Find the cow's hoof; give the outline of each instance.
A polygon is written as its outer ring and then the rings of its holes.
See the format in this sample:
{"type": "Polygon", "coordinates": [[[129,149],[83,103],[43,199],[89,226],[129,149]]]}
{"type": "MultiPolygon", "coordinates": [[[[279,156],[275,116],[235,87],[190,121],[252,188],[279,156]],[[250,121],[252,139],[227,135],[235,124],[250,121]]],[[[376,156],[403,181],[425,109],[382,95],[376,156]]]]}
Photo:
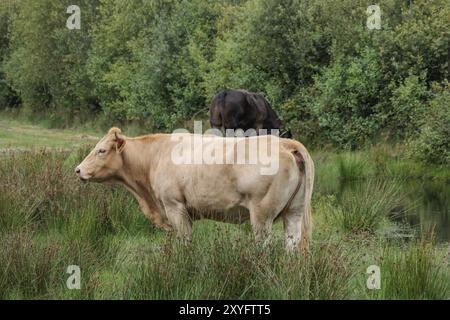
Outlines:
{"type": "Polygon", "coordinates": [[[168,232],[172,232],[173,230],[172,226],[168,224],[165,224],[165,223],[161,225],[160,228],[165,231],[168,232]]]}

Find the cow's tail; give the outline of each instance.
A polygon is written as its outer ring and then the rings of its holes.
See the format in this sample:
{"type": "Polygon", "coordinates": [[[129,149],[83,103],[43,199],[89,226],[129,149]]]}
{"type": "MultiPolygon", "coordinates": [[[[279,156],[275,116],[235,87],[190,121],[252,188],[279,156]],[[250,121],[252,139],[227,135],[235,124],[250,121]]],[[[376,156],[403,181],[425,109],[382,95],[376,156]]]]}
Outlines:
{"type": "Polygon", "coordinates": [[[313,228],[311,213],[311,201],[314,184],[314,163],[308,151],[301,143],[295,142],[295,147],[291,151],[299,170],[299,181],[295,191],[287,205],[288,208],[299,191],[302,196],[303,203],[300,203],[304,209],[301,221],[301,250],[307,250],[308,248],[312,233],[312,226],[313,228]]]}
{"type": "Polygon", "coordinates": [[[315,172],[314,163],[309,153],[305,147],[300,144],[300,146],[297,150],[303,158],[304,162],[304,173],[301,180],[303,191],[302,189],[303,199],[304,213],[302,219],[302,248],[307,249],[309,246],[309,242],[311,238],[313,225],[312,221],[311,210],[311,203],[312,195],[314,184],[314,176],[315,172]]]}

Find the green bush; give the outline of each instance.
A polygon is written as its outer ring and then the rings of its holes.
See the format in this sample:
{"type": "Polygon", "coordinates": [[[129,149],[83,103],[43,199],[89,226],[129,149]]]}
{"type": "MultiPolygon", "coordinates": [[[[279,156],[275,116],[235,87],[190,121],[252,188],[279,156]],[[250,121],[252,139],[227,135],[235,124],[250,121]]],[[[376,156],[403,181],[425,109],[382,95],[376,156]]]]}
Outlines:
{"type": "Polygon", "coordinates": [[[408,76],[400,86],[393,90],[391,100],[391,112],[386,112],[386,122],[388,123],[387,127],[391,130],[390,134],[400,140],[417,135],[420,127],[428,113],[426,101],[429,95],[427,90],[426,85],[422,79],[416,76],[408,76]]]}
{"type": "Polygon", "coordinates": [[[318,131],[318,119],[312,111],[310,106],[312,105],[314,97],[314,87],[310,86],[303,89],[299,89],[297,93],[279,106],[279,111],[280,117],[288,128],[292,131],[294,137],[303,143],[309,145],[313,143],[317,144],[322,143],[326,143],[326,139],[320,131],[318,131]]]}
{"type": "Polygon", "coordinates": [[[17,107],[19,103],[19,98],[15,92],[11,88],[5,76],[4,71],[4,60],[7,55],[9,46],[9,42],[7,34],[8,32],[8,26],[10,22],[11,13],[14,6],[9,7],[2,2],[0,5],[0,109],[11,107],[17,107]]]}
{"type": "Polygon", "coordinates": [[[450,85],[447,81],[443,86],[434,85],[434,93],[429,103],[429,107],[423,119],[424,124],[421,126],[419,136],[415,139],[409,140],[409,153],[412,157],[424,162],[445,165],[450,164],[450,85]]]}
{"type": "Polygon", "coordinates": [[[390,17],[387,19],[383,3],[379,3],[382,9],[382,22],[383,32],[378,33],[374,38],[373,45],[378,48],[382,64],[382,72],[387,82],[394,82],[398,85],[409,75],[420,75],[425,74],[427,85],[434,81],[441,82],[450,76],[449,64],[450,56],[449,28],[450,24],[450,3],[446,0],[415,0],[409,4],[403,1],[395,1],[398,12],[395,21],[390,17]]]}
{"type": "Polygon", "coordinates": [[[359,57],[342,59],[336,61],[317,78],[315,85],[318,92],[313,105],[313,111],[319,122],[320,128],[329,140],[337,145],[346,146],[352,149],[362,145],[375,136],[383,121],[383,106],[380,100],[383,90],[383,81],[377,54],[373,49],[365,48],[359,57]]]}
{"type": "Polygon", "coordinates": [[[65,11],[72,2],[43,0],[31,2],[21,1],[14,2],[16,8],[11,14],[9,26],[9,53],[5,60],[4,71],[9,84],[19,95],[25,107],[34,112],[45,112],[49,116],[59,108],[61,117],[58,126],[69,125],[70,116],[84,109],[88,109],[95,99],[91,94],[91,83],[87,77],[85,66],[90,45],[89,30],[90,23],[94,19],[94,12],[97,1],[82,0],[77,4],[82,7],[82,25],[81,30],[69,30],[66,26],[66,20],[69,16],[65,11]]]}
{"type": "MultiPolygon", "coordinates": [[[[263,93],[298,139],[317,146],[332,145],[340,149],[356,149],[384,140],[399,142],[412,139],[426,140],[440,148],[435,154],[442,160],[441,134],[433,138],[433,124],[424,125],[434,93],[430,89],[433,82],[441,83],[449,78],[450,44],[450,3],[446,0],[418,0],[411,2],[400,0],[381,0],[381,30],[369,30],[366,26],[367,0],[221,0],[165,1],[83,0],[78,3],[82,11],[82,30],[67,30],[66,25],[68,0],[58,2],[45,0],[31,2],[11,0],[0,4],[0,108],[11,107],[19,104],[33,115],[41,114],[49,126],[74,126],[89,120],[107,126],[132,123],[146,131],[170,131],[177,127],[186,127],[194,117],[206,118],[208,103],[217,91],[226,88],[240,88],[263,93]],[[423,138],[416,138],[420,131],[423,138]]],[[[443,110],[429,112],[442,115],[443,110]]],[[[428,143],[422,143],[422,151],[428,143]]]]}
{"type": "Polygon", "coordinates": [[[216,30],[214,22],[218,15],[218,5],[212,1],[199,1],[185,2],[171,1],[163,3],[140,1],[131,3],[120,0],[102,3],[99,8],[100,16],[92,31],[93,47],[89,60],[89,73],[101,102],[103,109],[112,119],[140,121],[153,130],[169,130],[198,111],[206,106],[206,95],[202,84],[207,61],[212,57],[216,30]]]}

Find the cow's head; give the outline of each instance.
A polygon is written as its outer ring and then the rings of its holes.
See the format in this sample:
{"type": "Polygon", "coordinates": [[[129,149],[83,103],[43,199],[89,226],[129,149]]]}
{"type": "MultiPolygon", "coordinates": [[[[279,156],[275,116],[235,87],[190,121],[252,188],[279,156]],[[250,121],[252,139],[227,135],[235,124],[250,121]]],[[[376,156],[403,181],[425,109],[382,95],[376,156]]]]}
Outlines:
{"type": "Polygon", "coordinates": [[[75,172],[78,177],[83,181],[91,181],[102,182],[116,177],[123,165],[122,152],[126,143],[126,137],[122,133],[120,129],[113,127],[108,132],[97,144],[85,159],[76,167],[75,172]]]}

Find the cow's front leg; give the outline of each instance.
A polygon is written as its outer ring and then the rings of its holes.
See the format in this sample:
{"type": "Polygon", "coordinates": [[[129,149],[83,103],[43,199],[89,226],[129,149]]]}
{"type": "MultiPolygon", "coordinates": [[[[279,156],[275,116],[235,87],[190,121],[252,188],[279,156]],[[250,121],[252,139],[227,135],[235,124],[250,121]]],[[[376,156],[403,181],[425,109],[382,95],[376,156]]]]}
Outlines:
{"type": "Polygon", "coordinates": [[[145,216],[157,227],[163,230],[169,232],[174,230],[161,215],[158,208],[154,202],[150,200],[145,198],[146,196],[144,192],[140,194],[137,193],[134,188],[132,188],[125,184],[125,188],[133,194],[145,216]]]}
{"type": "Polygon", "coordinates": [[[177,235],[183,242],[188,243],[191,241],[192,231],[192,222],[188,214],[188,212],[184,204],[180,202],[174,201],[163,201],[167,217],[170,223],[173,227],[177,234],[177,235]]]}
{"type": "Polygon", "coordinates": [[[169,232],[173,231],[173,229],[171,225],[166,222],[158,211],[154,208],[149,205],[143,198],[139,197],[137,197],[138,202],[141,209],[146,217],[157,227],[165,231],[169,232]]]}

